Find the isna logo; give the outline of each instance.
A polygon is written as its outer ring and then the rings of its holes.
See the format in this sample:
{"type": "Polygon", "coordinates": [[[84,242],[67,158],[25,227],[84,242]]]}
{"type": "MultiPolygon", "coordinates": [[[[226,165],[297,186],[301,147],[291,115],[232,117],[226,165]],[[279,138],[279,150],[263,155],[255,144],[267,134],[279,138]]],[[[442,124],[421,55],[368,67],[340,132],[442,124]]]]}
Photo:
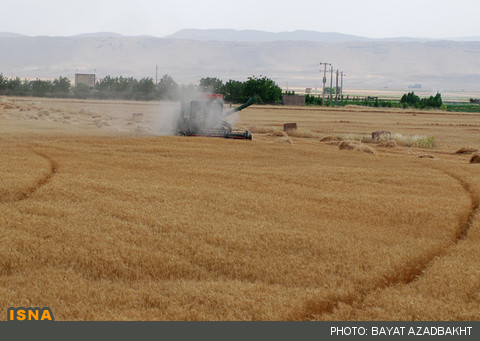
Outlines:
{"type": "Polygon", "coordinates": [[[7,309],[7,320],[10,321],[54,321],[54,316],[50,308],[46,307],[42,308],[36,307],[27,307],[29,308],[21,307],[15,308],[11,307],[7,309]]]}

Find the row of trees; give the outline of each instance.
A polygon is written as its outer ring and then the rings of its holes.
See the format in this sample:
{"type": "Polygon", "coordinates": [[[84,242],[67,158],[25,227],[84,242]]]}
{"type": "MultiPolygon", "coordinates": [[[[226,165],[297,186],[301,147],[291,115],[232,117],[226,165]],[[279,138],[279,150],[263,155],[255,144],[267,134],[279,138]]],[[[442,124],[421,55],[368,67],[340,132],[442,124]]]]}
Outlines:
{"type": "MultiPolygon", "coordinates": [[[[418,109],[431,108],[445,108],[440,92],[433,96],[421,98],[413,93],[415,92],[409,92],[411,93],[404,94],[400,100],[379,99],[378,97],[358,97],[340,96],[335,100],[334,98],[331,103],[329,97],[326,97],[325,102],[325,106],[334,105],[338,106],[353,105],[376,107],[405,108],[414,107],[418,109]]],[[[305,99],[306,105],[322,105],[323,102],[322,97],[307,94],[305,99]]]]}
{"type": "MultiPolygon", "coordinates": [[[[190,96],[196,92],[209,92],[223,94],[226,101],[237,103],[243,103],[253,96],[257,104],[270,103],[280,103],[282,99],[282,90],[274,81],[264,76],[256,77],[248,77],[246,81],[229,80],[225,83],[218,78],[208,77],[200,79],[199,85],[178,85],[170,75],[164,75],[156,85],[151,77],[138,80],[132,77],[107,77],[97,80],[94,91],[84,84],[79,84],[73,87],[68,77],[60,77],[52,81],[48,80],[22,80],[18,78],[7,78],[0,74],[0,95],[45,97],[114,99],[137,100],[178,100],[185,96],[190,96]]],[[[391,107],[440,108],[444,107],[440,93],[426,98],[421,98],[412,92],[403,95],[400,101],[384,100],[373,97],[361,98],[345,96],[340,96],[333,104],[327,98],[325,105],[359,105],[377,107],[391,107]]],[[[322,105],[322,98],[318,96],[306,95],[306,105],[322,105]]],[[[294,94],[294,92],[288,92],[285,94],[294,94]]]]}
{"type": "Polygon", "coordinates": [[[71,87],[70,80],[65,77],[61,77],[52,81],[46,81],[38,79],[32,81],[26,80],[23,81],[19,78],[7,78],[0,74],[0,94],[4,95],[21,96],[32,96],[43,97],[47,96],[62,97],[69,97],[71,93],[71,87]]]}
{"type": "Polygon", "coordinates": [[[417,108],[439,108],[443,107],[443,103],[440,92],[439,94],[438,92],[435,96],[431,96],[427,98],[422,98],[422,99],[413,92],[408,93],[403,95],[400,101],[401,104],[405,104],[417,108]]]}
{"type": "Polygon", "coordinates": [[[251,97],[255,97],[255,103],[261,104],[266,103],[280,103],[282,99],[282,90],[274,81],[264,76],[257,77],[253,76],[248,78],[247,81],[243,82],[234,80],[230,80],[224,84],[220,79],[208,77],[200,79],[200,90],[206,92],[220,93],[224,95],[225,100],[236,103],[242,103],[247,101],[251,97]]]}
{"type": "Polygon", "coordinates": [[[109,99],[142,100],[178,100],[199,91],[206,92],[220,93],[224,95],[225,100],[237,103],[246,102],[249,97],[255,97],[256,103],[281,103],[282,89],[273,81],[265,77],[250,77],[244,82],[233,80],[223,83],[219,78],[202,78],[199,85],[178,85],[171,76],[165,74],[157,84],[150,78],[143,78],[139,80],[132,77],[107,77],[97,80],[94,90],[90,89],[85,83],[72,86],[69,78],[61,77],[52,81],[38,79],[31,81],[18,78],[7,78],[0,74],[0,95],[48,97],[61,97],[109,99]]]}
{"type": "Polygon", "coordinates": [[[60,77],[54,80],[22,80],[18,77],[14,78],[7,78],[0,74],[0,95],[23,96],[48,97],[67,98],[67,97],[82,98],[117,99],[140,100],[169,99],[175,99],[180,88],[169,76],[164,76],[157,85],[152,78],[143,78],[139,80],[132,78],[118,77],[114,78],[110,76],[98,80],[93,91],[87,84],[79,84],[76,86],[72,86],[70,79],[66,77],[60,77]]]}

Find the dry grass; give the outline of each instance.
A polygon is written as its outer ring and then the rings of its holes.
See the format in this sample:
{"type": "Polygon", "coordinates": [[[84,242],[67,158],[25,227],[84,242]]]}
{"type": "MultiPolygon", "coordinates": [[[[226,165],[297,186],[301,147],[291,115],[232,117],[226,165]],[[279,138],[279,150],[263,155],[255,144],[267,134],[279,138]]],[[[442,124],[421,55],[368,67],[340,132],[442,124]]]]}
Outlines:
{"type": "Polygon", "coordinates": [[[464,113],[456,113],[437,111],[419,111],[392,109],[376,109],[361,107],[332,108],[310,107],[253,106],[241,114],[238,125],[246,129],[252,125],[266,129],[281,130],[283,123],[293,121],[297,122],[298,126],[312,133],[312,137],[339,136],[350,140],[354,136],[364,137],[362,142],[367,143],[371,137],[371,133],[378,130],[386,130],[398,135],[396,139],[399,146],[405,146],[411,148],[435,148],[436,150],[452,152],[464,146],[478,143],[479,125],[480,114],[464,113]],[[430,137],[435,137],[433,146],[430,137]],[[411,115],[415,112],[416,116],[411,115]]]}
{"type": "Polygon", "coordinates": [[[311,138],[313,137],[313,133],[311,131],[297,130],[289,130],[287,133],[288,135],[292,137],[303,138],[311,138]]]}
{"type": "MultiPolygon", "coordinates": [[[[23,119],[17,111],[0,112],[0,310],[13,306],[50,306],[57,320],[237,320],[332,319],[339,320],[480,319],[479,220],[475,213],[478,202],[480,177],[476,168],[450,153],[441,154],[434,160],[422,160],[397,148],[373,156],[363,153],[345,152],[311,139],[295,139],[293,144],[276,143],[277,136],[255,136],[253,142],[200,138],[128,136],[110,131],[117,118],[101,104],[88,102],[84,107],[112,116],[109,127],[97,128],[93,123],[83,124],[23,119]]],[[[77,105],[54,101],[45,105],[50,113],[65,114],[61,106],[77,105]]],[[[273,118],[269,108],[257,109],[258,126],[273,118]]],[[[307,121],[314,118],[309,111],[304,111],[305,119],[280,114],[279,121],[307,121]]],[[[318,121],[331,120],[330,113],[314,112],[318,121]]],[[[440,134],[438,139],[441,151],[449,142],[448,137],[440,134]]],[[[249,120],[250,110],[245,109],[237,126],[249,120]]],[[[127,103],[132,112],[147,112],[127,103]]],[[[309,125],[314,132],[317,120],[309,125]]]]}
{"type": "Polygon", "coordinates": [[[341,150],[354,150],[359,146],[362,144],[357,141],[344,140],[346,141],[340,141],[339,148],[341,150]]]}
{"type": "Polygon", "coordinates": [[[344,138],[339,136],[335,136],[330,135],[322,137],[319,141],[322,142],[340,142],[344,140],[344,138]]]}
{"type": "Polygon", "coordinates": [[[395,148],[397,146],[397,142],[394,140],[389,140],[378,143],[379,148],[380,147],[391,148],[395,148]]]}
{"type": "Polygon", "coordinates": [[[455,152],[457,154],[470,154],[478,152],[478,149],[473,147],[465,146],[463,147],[462,147],[455,152]]]}
{"type": "Polygon", "coordinates": [[[357,151],[371,154],[375,154],[375,153],[374,149],[366,145],[359,145],[353,150],[357,151]]]}

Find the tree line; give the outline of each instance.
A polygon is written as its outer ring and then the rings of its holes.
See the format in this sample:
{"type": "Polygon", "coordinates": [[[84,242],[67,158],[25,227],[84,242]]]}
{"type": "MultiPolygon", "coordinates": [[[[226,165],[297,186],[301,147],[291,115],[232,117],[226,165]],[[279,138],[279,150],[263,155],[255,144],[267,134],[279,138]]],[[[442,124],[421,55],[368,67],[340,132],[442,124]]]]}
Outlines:
{"type": "MultiPolygon", "coordinates": [[[[400,100],[380,99],[377,97],[361,97],[339,96],[335,99],[334,97],[331,102],[328,96],[325,99],[325,105],[328,106],[332,105],[335,106],[356,105],[361,106],[380,107],[397,108],[415,108],[419,109],[432,108],[445,108],[440,92],[433,96],[421,98],[413,93],[415,92],[410,92],[403,95],[400,100]]],[[[306,105],[323,105],[323,98],[320,96],[311,95],[307,94],[305,97],[305,101],[306,105]]],[[[289,94],[294,94],[294,92],[290,92],[289,94]]]]}
{"type": "Polygon", "coordinates": [[[272,80],[264,76],[257,77],[253,76],[247,78],[247,80],[243,82],[235,80],[230,80],[224,83],[219,79],[210,77],[202,78],[199,85],[200,91],[218,93],[223,94],[225,100],[230,102],[241,103],[248,101],[249,97],[254,97],[257,104],[263,104],[267,103],[272,104],[281,103],[282,99],[282,89],[272,80]]]}
{"type": "Polygon", "coordinates": [[[226,101],[237,103],[246,102],[250,97],[254,97],[257,103],[281,103],[282,95],[282,90],[274,81],[264,76],[256,77],[248,77],[246,81],[230,80],[225,83],[217,78],[208,77],[200,79],[199,85],[179,85],[170,75],[165,75],[156,83],[151,77],[143,78],[139,80],[132,77],[117,77],[107,76],[97,80],[94,89],[83,83],[73,86],[69,78],[63,76],[53,80],[22,80],[18,77],[8,78],[0,74],[0,95],[69,98],[78,98],[137,100],[147,101],[152,100],[179,100],[186,96],[192,95],[197,92],[210,92],[223,94],[226,101]]]}
{"type": "Polygon", "coordinates": [[[425,108],[441,108],[443,105],[443,101],[439,92],[434,96],[427,97],[422,99],[413,92],[408,93],[403,95],[400,101],[401,104],[407,105],[413,107],[422,109],[425,108]]]}

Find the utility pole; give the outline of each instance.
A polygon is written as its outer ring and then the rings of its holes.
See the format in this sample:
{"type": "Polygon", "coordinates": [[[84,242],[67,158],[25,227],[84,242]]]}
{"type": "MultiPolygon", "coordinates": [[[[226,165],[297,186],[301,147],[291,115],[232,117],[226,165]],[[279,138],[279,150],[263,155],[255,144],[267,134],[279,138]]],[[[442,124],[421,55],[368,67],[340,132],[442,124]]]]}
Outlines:
{"type": "Polygon", "coordinates": [[[331,66],[331,70],[330,71],[331,75],[330,84],[330,107],[332,104],[332,100],[333,92],[332,94],[333,86],[333,66],[331,66]]]}
{"type": "Polygon", "coordinates": [[[340,92],[342,100],[343,102],[343,81],[344,73],[342,70],[341,75],[341,85],[340,92]]]}
{"type": "Polygon", "coordinates": [[[335,96],[335,103],[337,103],[338,99],[338,88],[339,90],[338,81],[339,75],[339,71],[337,68],[336,73],[336,81],[335,96]]]}
{"type": "Polygon", "coordinates": [[[155,84],[158,84],[158,65],[156,65],[156,71],[155,84]]]}
{"type": "Polygon", "coordinates": [[[327,65],[332,65],[328,63],[320,63],[320,66],[324,65],[323,86],[323,91],[322,93],[323,97],[322,102],[322,106],[326,105],[325,104],[325,95],[326,77],[326,69],[327,65]]]}

